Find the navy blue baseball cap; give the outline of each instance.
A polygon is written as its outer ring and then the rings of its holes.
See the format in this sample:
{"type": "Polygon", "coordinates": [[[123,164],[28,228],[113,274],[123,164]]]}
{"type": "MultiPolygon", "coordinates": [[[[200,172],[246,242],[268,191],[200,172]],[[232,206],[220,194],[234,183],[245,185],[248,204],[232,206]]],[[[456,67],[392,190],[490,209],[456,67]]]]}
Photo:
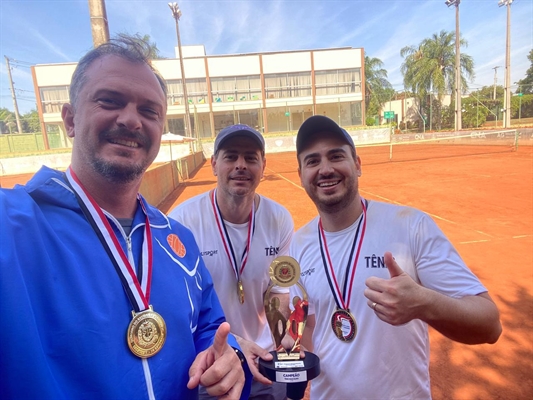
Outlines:
{"type": "Polygon", "coordinates": [[[248,137],[256,141],[256,142],[264,154],[265,148],[265,144],[263,136],[259,132],[247,125],[243,124],[235,124],[227,127],[221,130],[218,134],[215,140],[214,147],[214,154],[217,153],[224,142],[229,139],[236,136],[243,136],[248,137]]]}
{"type": "Polygon", "coordinates": [[[319,115],[315,115],[304,121],[297,133],[296,144],[297,155],[299,155],[304,148],[309,137],[318,132],[328,132],[337,136],[351,146],[355,151],[355,146],[353,140],[346,130],[342,128],[333,120],[325,116],[319,115]]]}

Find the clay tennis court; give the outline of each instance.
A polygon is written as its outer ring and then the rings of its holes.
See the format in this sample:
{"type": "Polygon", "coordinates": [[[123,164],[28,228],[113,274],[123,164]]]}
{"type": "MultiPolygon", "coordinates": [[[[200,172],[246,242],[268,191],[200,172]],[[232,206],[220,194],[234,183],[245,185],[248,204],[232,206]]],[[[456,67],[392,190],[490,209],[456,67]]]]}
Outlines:
{"type": "MultiPolygon", "coordinates": [[[[363,165],[363,175],[360,181],[361,194],[367,198],[416,207],[430,214],[453,243],[467,264],[483,282],[499,307],[503,326],[503,334],[495,345],[468,346],[453,342],[430,330],[432,395],[436,399],[519,399],[532,398],[533,388],[533,146],[519,146],[518,150],[513,152],[506,149],[468,149],[461,153],[456,150],[449,151],[442,148],[416,148],[416,154],[408,154],[408,150],[395,162],[387,162],[387,149],[365,148],[358,149],[363,165]]],[[[300,227],[316,215],[315,207],[300,186],[295,153],[268,153],[265,177],[257,191],[285,205],[293,216],[296,228],[300,227]]],[[[216,182],[208,161],[160,207],[166,211],[190,197],[215,187],[216,182]]]]}
{"type": "MultiPolygon", "coordinates": [[[[472,147],[461,153],[440,148],[419,148],[397,152],[395,161],[389,163],[386,148],[357,148],[362,159],[363,175],[360,180],[360,191],[367,199],[380,200],[416,207],[430,214],[454,244],[465,261],[483,282],[499,307],[504,333],[495,345],[469,346],[455,343],[430,330],[432,394],[435,399],[525,399],[533,396],[533,146],[519,146],[517,151],[472,147]]],[[[300,227],[316,215],[316,209],[300,186],[295,153],[267,153],[267,166],[264,180],[259,187],[258,192],[284,204],[293,216],[296,228],[300,227]]],[[[165,212],[190,197],[214,187],[216,182],[207,161],[186,183],[181,185],[160,207],[165,212]]],[[[2,177],[2,187],[11,187],[15,182],[24,183],[29,177],[25,175],[21,177],[2,177]]]]}

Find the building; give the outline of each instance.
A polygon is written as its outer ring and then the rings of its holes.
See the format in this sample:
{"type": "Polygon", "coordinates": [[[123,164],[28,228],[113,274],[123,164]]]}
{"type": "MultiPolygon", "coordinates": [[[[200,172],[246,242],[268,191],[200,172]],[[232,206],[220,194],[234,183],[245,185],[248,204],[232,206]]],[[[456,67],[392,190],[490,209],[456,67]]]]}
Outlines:
{"type": "MultiPolygon", "coordinates": [[[[185,75],[193,136],[200,138],[214,138],[223,127],[236,123],[242,123],[252,126],[264,133],[277,133],[297,130],[305,119],[315,114],[326,115],[345,127],[362,126],[365,120],[364,93],[364,49],[350,47],[294,51],[207,56],[203,46],[182,46],[185,75]]],[[[69,147],[70,139],[65,136],[60,113],[62,104],[69,101],[68,88],[76,63],[39,65],[33,66],[32,70],[39,114],[41,118],[43,134],[54,137],[54,144],[49,147],[69,147]]],[[[184,135],[185,110],[179,59],[157,59],[152,63],[167,82],[168,92],[167,131],[184,135]]]]}

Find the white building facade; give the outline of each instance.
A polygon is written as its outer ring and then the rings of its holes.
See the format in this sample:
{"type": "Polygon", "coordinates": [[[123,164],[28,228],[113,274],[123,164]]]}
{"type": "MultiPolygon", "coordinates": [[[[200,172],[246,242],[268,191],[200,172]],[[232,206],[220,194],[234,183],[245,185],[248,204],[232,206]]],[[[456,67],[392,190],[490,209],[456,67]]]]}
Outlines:
{"type": "MultiPolygon", "coordinates": [[[[264,133],[295,132],[305,119],[313,115],[326,115],[347,129],[363,125],[365,120],[364,91],[364,49],[350,47],[296,51],[206,56],[202,46],[183,46],[185,77],[193,138],[214,138],[221,129],[232,124],[241,123],[249,125],[264,133]]],[[[68,90],[76,63],[39,65],[32,67],[37,102],[44,136],[55,137],[49,147],[69,147],[69,140],[65,137],[61,117],[61,105],[69,101],[68,90]]],[[[185,136],[184,125],[185,112],[182,81],[179,59],[159,59],[152,62],[167,83],[168,91],[167,131],[185,136]]]]}

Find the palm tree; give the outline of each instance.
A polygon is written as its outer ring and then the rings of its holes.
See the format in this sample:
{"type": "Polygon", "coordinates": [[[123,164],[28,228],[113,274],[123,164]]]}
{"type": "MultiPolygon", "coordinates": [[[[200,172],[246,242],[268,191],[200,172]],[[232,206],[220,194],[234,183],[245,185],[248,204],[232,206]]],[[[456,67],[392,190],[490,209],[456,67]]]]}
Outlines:
{"type": "Polygon", "coordinates": [[[391,99],[393,92],[392,86],[387,79],[387,71],[383,68],[383,62],[377,58],[372,58],[365,55],[365,106],[367,115],[377,115],[383,104],[391,99]]]}
{"type": "MultiPolygon", "coordinates": [[[[404,77],[404,83],[405,87],[415,93],[420,105],[425,105],[428,94],[436,93],[439,103],[437,121],[440,130],[440,111],[444,95],[453,91],[455,84],[455,33],[442,30],[441,32],[423,40],[418,47],[408,46],[402,48],[400,53],[405,60],[401,67],[401,71],[404,77]]],[[[472,81],[474,77],[474,63],[471,56],[461,53],[460,58],[461,80],[461,87],[463,92],[467,91],[468,87],[466,79],[472,81]]],[[[460,38],[460,46],[467,46],[466,40],[460,38]]]]}

